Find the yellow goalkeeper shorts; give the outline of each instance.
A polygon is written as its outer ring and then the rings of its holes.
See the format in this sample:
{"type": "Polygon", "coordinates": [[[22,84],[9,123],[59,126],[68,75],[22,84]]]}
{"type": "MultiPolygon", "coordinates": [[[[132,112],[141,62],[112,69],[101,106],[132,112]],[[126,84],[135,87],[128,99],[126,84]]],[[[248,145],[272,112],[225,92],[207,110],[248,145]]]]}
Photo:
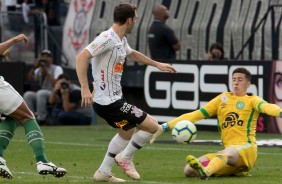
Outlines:
{"type": "MultiPolygon", "coordinates": [[[[234,165],[236,166],[231,166],[227,165],[223,168],[215,173],[214,172],[214,176],[221,176],[240,175],[246,175],[246,173],[252,169],[256,161],[257,157],[257,147],[256,145],[246,144],[247,145],[237,146],[239,145],[230,146],[236,148],[238,151],[240,156],[238,164],[234,165]]],[[[205,155],[209,160],[213,159],[216,155],[216,153],[210,153],[205,155]]]]}

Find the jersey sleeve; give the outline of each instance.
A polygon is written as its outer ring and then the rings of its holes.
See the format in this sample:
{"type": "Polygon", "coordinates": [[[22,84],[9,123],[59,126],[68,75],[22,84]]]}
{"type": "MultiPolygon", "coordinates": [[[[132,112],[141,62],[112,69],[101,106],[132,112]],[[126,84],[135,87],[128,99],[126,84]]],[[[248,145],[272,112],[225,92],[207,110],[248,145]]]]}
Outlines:
{"type": "Polygon", "coordinates": [[[193,123],[200,120],[205,118],[204,114],[199,110],[195,110],[197,111],[192,111],[194,112],[184,114],[168,122],[168,125],[170,130],[174,127],[177,122],[184,120],[188,120],[192,122],[193,123]]]}
{"type": "Polygon", "coordinates": [[[210,101],[204,106],[201,108],[200,109],[200,110],[205,117],[206,118],[212,117],[216,115],[217,115],[218,108],[221,102],[221,95],[220,95],[216,97],[210,101]]]}
{"type": "Polygon", "coordinates": [[[92,56],[93,57],[94,57],[106,51],[110,48],[113,47],[113,43],[112,39],[108,33],[107,32],[103,32],[92,41],[89,45],[84,48],[89,51],[92,56]]]}
{"type": "Polygon", "coordinates": [[[268,114],[266,115],[274,116],[278,116],[276,117],[280,116],[281,109],[278,105],[269,103],[261,98],[256,96],[253,101],[253,106],[258,112],[268,114]]]}
{"type": "Polygon", "coordinates": [[[205,119],[206,119],[213,116],[217,114],[217,108],[220,103],[220,98],[219,96],[213,99],[209,102],[203,107],[190,113],[188,113],[184,114],[173,120],[169,122],[168,123],[169,129],[172,129],[175,125],[178,122],[182,120],[188,120],[192,122],[193,123],[200,120],[205,119]]]}

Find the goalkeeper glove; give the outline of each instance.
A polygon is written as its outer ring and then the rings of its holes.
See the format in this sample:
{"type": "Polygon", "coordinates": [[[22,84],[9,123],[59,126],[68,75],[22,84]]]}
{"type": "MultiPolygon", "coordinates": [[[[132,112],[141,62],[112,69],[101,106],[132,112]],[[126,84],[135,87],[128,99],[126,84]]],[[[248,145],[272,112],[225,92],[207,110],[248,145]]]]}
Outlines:
{"type": "Polygon", "coordinates": [[[149,142],[150,142],[150,144],[154,143],[157,138],[164,132],[169,131],[169,127],[167,123],[165,123],[161,125],[158,125],[158,129],[153,135],[149,142]]]}

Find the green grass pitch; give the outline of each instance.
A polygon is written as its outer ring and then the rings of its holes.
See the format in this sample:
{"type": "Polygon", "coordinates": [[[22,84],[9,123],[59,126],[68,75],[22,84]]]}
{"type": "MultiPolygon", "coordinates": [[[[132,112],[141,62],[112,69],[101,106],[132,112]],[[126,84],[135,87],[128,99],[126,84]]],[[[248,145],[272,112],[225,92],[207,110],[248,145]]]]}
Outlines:
{"type": "MultiPolygon", "coordinates": [[[[100,164],[107,149],[108,143],[116,131],[103,122],[99,122],[98,125],[86,126],[43,126],[42,130],[44,134],[46,143],[46,151],[48,159],[58,165],[62,166],[68,170],[68,174],[62,178],[56,178],[52,176],[42,176],[37,174],[35,161],[32,154],[31,148],[27,145],[23,128],[19,127],[15,133],[15,137],[5,152],[5,157],[8,166],[12,172],[14,177],[12,180],[7,180],[0,177],[0,183],[15,184],[13,183],[24,184],[34,184],[61,183],[65,184],[74,183],[81,184],[94,183],[92,179],[93,174],[100,164]]],[[[265,183],[278,184],[282,183],[282,149],[278,147],[259,147],[258,158],[256,165],[250,173],[253,176],[243,177],[233,177],[211,178],[206,182],[197,178],[185,178],[183,175],[183,170],[185,163],[185,158],[187,154],[192,154],[198,156],[208,152],[214,152],[223,148],[219,145],[198,145],[192,144],[188,145],[172,144],[167,142],[172,141],[171,133],[166,133],[159,139],[158,143],[147,145],[135,154],[134,161],[135,165],[141,176],[141,181],[134,181],[128,178],[119,167],[115,164],[113,170],[115,176],[125,179],[130,183],[143,183],[154,184],[161,183],[165,184],[176,183],[212,183],[244,184],[255,183],[265,183]]],[[[214,132],[204,132],[198,131],[197,140],[204,139],[219,139],[218,133],[214,132]]],[[[277,138],[282,139],[282,135],[274,134],[269,135],[265,134],[258,134],[257,139],[268,139],[277,138]]]]}

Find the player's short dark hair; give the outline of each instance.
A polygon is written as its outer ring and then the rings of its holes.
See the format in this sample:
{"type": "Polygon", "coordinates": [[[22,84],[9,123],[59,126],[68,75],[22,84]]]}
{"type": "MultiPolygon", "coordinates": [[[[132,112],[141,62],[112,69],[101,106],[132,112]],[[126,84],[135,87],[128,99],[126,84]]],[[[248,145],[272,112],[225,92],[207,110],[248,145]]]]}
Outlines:
{"type": "Polygon", "coordinates": [[[211,54],[213,49],[217,49],[218,50],[222,53],[221,58],[218,59],[224,59],[224,52],[223,45],[219,43],[214,43],[210,46],[209,51],[211,54]]]}
{"type": "Polygon", "coordinates": [[[128,18],[134,18],[135,16],[135,12],[137,8],[136,5],[127,3],[121,3],[115,7],[113,15],[114,19],[114,23],[117,23],[122,25],[125,24],[128,18]]]}
{"type": "Polygon", "coordinates": [[[235,73],[240,73],[245,74],[247,80],[250,81],[251,81],[251,76],[252,76],[250,72],[250,71],[243,67],[238,67],[240,68],[236,68],[233,72],[232,75],[235,73]]]}

